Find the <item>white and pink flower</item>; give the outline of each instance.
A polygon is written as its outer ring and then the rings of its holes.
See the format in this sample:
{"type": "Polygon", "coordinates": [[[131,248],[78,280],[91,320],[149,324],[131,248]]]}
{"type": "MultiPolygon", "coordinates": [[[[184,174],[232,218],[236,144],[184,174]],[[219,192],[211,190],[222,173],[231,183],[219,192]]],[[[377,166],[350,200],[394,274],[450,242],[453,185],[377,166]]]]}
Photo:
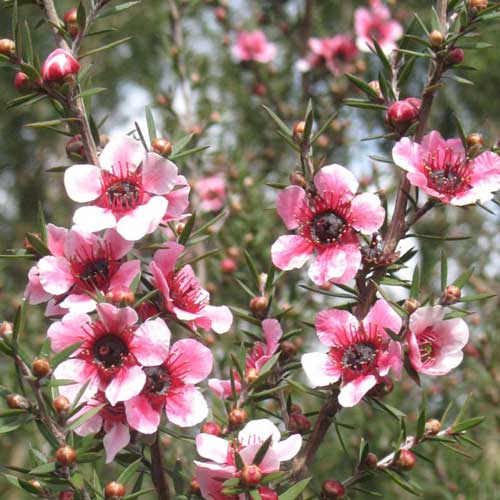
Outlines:
{"type": "Polygon", "coordinates": [[[96,292],[104,294],[115,289],[128,289],[140,272],[140,260],[124,261],[125,256],[133,248],[133,243],[125,240],[113,229],[107,230],[102,238],[77,226],[69,230],[48,223],[47,228],[47,244],[51,255],[43,257],[29,272],[29,283],[24,294],[30,303],[37,304],[50,300],[45,314],[52,315],[60,315],[69,312],[84,313],[94,311],[96,304],[96,292]]]}
{"type": "Polygon", "coordinates": [[[168,196],[176,185],[178,179],[176,166],[167,159],[155,153],[145,151],[141,144],[128,136],[113,137],[103,150],[99,157],[100,167],[88,164],[74,165],[65,171],[64,182],[68,197],[79,203],[91,203],[87,206],[78,208],[73,217],[73,222],[91,233],[104,229],[116,227],[117,232],[126,240],[135,241],[153,232],[168,213],[168,196]]]}
{"type": "Polygon", "coordinates": [[[386,328],[398,333],[402,324],[401,319],[385,300],[378,300],[363,320],[359,322],[350,312],[333,309],[320,312],[316,319],[316,328],[319,340],[329,348],[328,353],[319,352],[307,353],[302,356],[302,365],[313,387],[329,385],[341,380],[341,388],[338,399],[340,404],[345,407],[352,407],[359,403],[368,391],[384,380],[391,368],[399,378],[402,368],[402,351],[400,343],[392,340],[386,332],[386,328]]]}
{"type": "Polygon", "coordinates": [[[245,62],[254,61],[260,63],[270,63],[276,56],[277,52],[277,48],[275,44],[268,42],[268,41],[263,31],[258,30],[253,32],[243,31],[238,33],[236,42],[232,49],[233,56],[239,61],[245,62]]]}
{"type": "Polygon", "coordinates": [[[158,250],[154,255],[150,267],[153,278],[153,283],[161,292],[167,311],[180,320],[187,322],[194,330],[198,327],[208,330],[212,329],[217,333],[223,333],[229,330],[233,319],[232,314],[227,306],[210,306],[210,294],[202,288],[195,275],[193,269],[189,264],[176,271],[176,262],[185,247],[175,242],[168,242],[165,249],[158,250]]]}
{"type": "MultiPolygon", "coordinates": [[[[265,343],[259,341],[255,343],[246,358],[245,362],[246,374],[253,372],[252,376],[258,376],[264,366],[274,355],[277,351],[279,346],[279,342],[282,336],[282,330],[279,322],[275,319],[266,319],[262,321],[262,327],[265,339],[265,343]]],[[[213,378],[208,381],[209,387],[216,396],[222,399],[232,396],[231,381],[213,378]]],[[[235,389],[238,394],[241,389],[241,381],[238,372],[235,370],[233,374],[235,389]]]]}
{"type": "Polygon", "coordinates": [[[98,319],[93,321],[87,314],[68,313],[59,321],[52,324],[47,332],[53,351],[59,352],[72,345],[82,342],[71,358],[62,362],[54,371],[55,378],[75,381],[76,383],[60,387],[60,392],[72,401],[82,385],[89,382],[81,401],[87,401],[99,391],[103,391],[113,407],[117,402],[125,401],[139,394],[146,383],[147,376],[141,367],[157,366],[164,362],[169,353],[170,331],[162,319],[149,320],[138,326],[138,314],[130,307],[118,308],[110,304],[101,303],[97,305],[98,319]]]}
{"type": "MultiPolygon", "coordinates": [[[[302,443],[302,437],[298,434],[293,434],[284,440],[280,441],[281,435],[277,427],[268,419],[250,421],[239,433],[236,441],[228,441],[214,435],[202,433],[196,436],[196,446],[199,455],[209,462],[195,461],[195,476],[199,483],[203,498],[214,500],[226,500],[230,498],[222,493],[224,481],[231,478],[238,478],[241,472],[236,465],[235,455],[237,451],[245,465],[252,465],[256,454],[265,441],[272,435],[271,445],[258,466],[263,475],[279,471],[281,462],[291,460],[300,450],[302,443]]],[[[245,499],[244,494],[239,497],[245,499]]]]}
{"type": "Polygon", "coordinates": [[[277,210],[287,228],[295,233],[279,237],[272,247],[272,260],[275,266],[286,271],[302,267],[312,255],[317,254],[309,269],[309,277],[319,286],[331,283],[345,283],[354,277],[361,264],[361,254],[356,232],[370,234],[379,229],[383,222],[385,213],[378,197],[369,193],[356,194],[358,183],[354,175],[342,166],[333,164],[321,168],[314,178],[314,192],[306,192],[302,187],[290,186],[280,192],[277,203],[277,210]]]}
{"type": "Polygon", "coordinates": [[[469,330],[463,319],[457,318],[445,320],[445,309],[440,306],[427,306],[420,308],[410,316],[409,327],[407,338],[409,359],[414,369],[421,373],[434,376],[445,375],[460,364],[463,358],[462,350],[468,342],[469,330]]]}
{"type": "Polygon", "coordinates": [[[412,185],[423,190],[426,194],[446,204],[462,206],[491,200],[494,192],[500,189],[500,157],[494,153],[487,151],[473,159],[469,159],[460,139],[452,139],[444,140],[438,131],[433,131],[424,137],[421,144],[415,142],[407,138],[403,138],[394,146],[392,154],[394,162],[400,167],[407,171],[407,178],[412,185]]]}
{"type": "Polygon", "coordinates": [[[160,422],[163,408],[168,420],[174,424],[183,427],[190,427],[196,425],[206,418],[208,411],[208,406],[202,394],[195,385],[205,379],[212,371],[213,359],[210,350],[199,342],[192,339],[182,339],[172,345],[164,362],[157,366],[151,366],[142,368],[147,378],[142,393],[124,402],[127,421],[131,427],[147,435],[156,432],[160,422]]]}
{"type": "Polygon", "coordinates": [[[327,38],[313,38],[309,39],[308,44],[310,52],[305,59],[300,60],[298,66],[300,71],[309,71],[315,68],[325,68],[330,71],[333,75],[338,76],[344,72],[348,64],[354,62],[359,52],[357,47],[354,41],[350,35],[342,34],[327,38]]]}
{"type": "Polygon", "coordinates": [[[369,47],[373,46],[372,37],[376,39],[381,48],[386,54],[397,48],[396,42],[403,36],[403,29],[400,23],[392,19],[390,9],[379,0],[369,0],[369,7],[361,7],[356,9],[355,14],[355,30],[357,37],[356,41],[358,48],[362,51],[369,52],[369,47]]]}
{"type": "Polygon", "coordinates": [[[218,175],[201,177],[195,184],[195,188],[200,200],[199,209],[205,212],[218,211],[223,208],[227,198],[227,191],[226,182],[224,178],[218,175]]]}

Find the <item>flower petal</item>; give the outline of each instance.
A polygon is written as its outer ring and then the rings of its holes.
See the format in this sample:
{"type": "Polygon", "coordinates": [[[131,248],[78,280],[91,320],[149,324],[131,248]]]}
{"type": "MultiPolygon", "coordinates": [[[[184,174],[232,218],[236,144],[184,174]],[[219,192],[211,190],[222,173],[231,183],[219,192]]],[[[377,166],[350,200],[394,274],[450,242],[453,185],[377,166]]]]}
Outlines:
{"type": "Polygon", "coordinates": [[[362,194],[355,196],[351,204],[351,214],[349,222],[355,229],[364,233],[365,234],[371,234],[380,228],[384,221],[385,211],[381,204],[379,197],[370,193],[362,193],[362,194]]]}
{"type": "Polygon", "coordinates": [[[175,185],[178,170],[176,165],[167,159],[155,153],[148,153],[143,164],[142,171],[142,180],[145,191],[157,195],[163,195],[171,191],[175,185]]]}
{"type": "Polygon", "coordinates": [[[115,229],[110,229],[105,232],[103,239],[109,246],[110,251],[110,255],[113,259],[118,260],[124,257],[127,253],[131,251],[133,247],[133,242],[125,240],[123,237],[121,237],[115,229]]]}
{"type": "Polygon", "coordinates": [[[144,434],[151,434],[157,431],[161,418],[160,411],[152,407],[147,397],[141,394],[124,402],[127,421],[132,428],[144,434]]]}
{"type": "Polygon", "coordinates": [[[316,285],[323,286],[343,276],[347,268],[347,261],[345,252],[343,250],[343,246],[339,245],[336,246],[324,248],[320,250],[309,268],[308,273],[310,278],[316,285]]]}
{"type": "Polygon", "coordinates": [[[74,283],[74,278],[68,261],[64,257],[45,256],[38,263],[39,277],[40,283],[45,291],[50,293],[53,295],[60,295],[66,293],[71,288],[74,283]]]}
{"type": "Polygon", "coordinates": [[[202,394],[195,386],[187,385],[176,391],[176,393],[167,397],[165,408],[168,420],[181,427],[190,427],[196,425],[206,418],[208,414],[208,406],[202,394]]]}
{"type": "Polygon", "coordinates": [[[349,383],[342,387],[338,399],[339,403],[344,407],[352,407],[359,403],[366,393],[377,384],[377,378],[373,375],[362,375],[349,382],[349,383]]]}
{"type": "Polygon", "coordinates": [[[124,287],[125,288],[129,288],[134,280],[140,273],[140,260],[134,260],[128,261],[121,265],[120,267],[110,280],[109,289],[124,287]]]}
{"type": "Polygon", "coordinates": [[[169,353],[169,349],[171,336],[171,332],[165,322],[160,317],[152,320],[148,320],[141,324],[135,332],[134,336],[130,344],[130,349],[139,363],[143,366],[156,366],[161,364],[166,360],[169,353]]]}
{"type": "Polygon", "coordinates": [[[64,244],[68,231],[66,228],[56,226],[50,223],[47,226],[47,245],[52,255],[60,257],[64,256],[64,244]]]}
{"type": "Polygon", "coordinates": [[[250,420],[238,434],[238,442],[245,447],[254,444],[261,444],[271,436],[273,445],[279,441],[281,436],[280,432],[274,423],[267,419],[250,420]]]}
{"type": "Polygon", "coordinates": [[[346,344],[351,341],[350,334],[352,332],[357,332],[359,326],[359,322],[352,314],[347,311],[336,309],[330,309],[319,312],[316,318],[315,325],[319,339],[324,344],[330,347],[334,345],[342,344],[346,344]]]}
{"type": "Polygon", "coordinates": [[[286,461],[290,460],[295,457],[300,450],[302,443],[302,436],[298,434],[294,434],[286,439],[277,443],[272,446],[273,450],[277,455],[280,461],[286,461]]]}
{"type": "Polygon", "coordinates": [[[262,321],[262,326],[264,334],[266,340],[267,350],[267,355],[273,355],[276,351],[279,345],[279,341],[283,334],[281,326],[278,320],[274,319],[266,319],[262,321]]]}
{"type": "Polygon", "coordinates": [[[87,335],[85,329],[88,328],[91,323],[91,319],[87,314],[75,313],[68,313],[59,321],[52,324],[47,331],[47,335],[51,342],[52,351],[59,352],[72,345],[85,339],[87,335]]]}
{"type": "Polygon", "coordinates": [[[271,251],[273,264],[280,269],[286,271],[302,267],[312,253],[314,248],[312,244],[307,240],[298,235],[283,235],[278,238],[272,246],[271,251]]]}
{"type": "Polygon", "coordinates": [[[385,333],[385,327],[396,333],[400,331],[402,324],[401,318],[385,300],[379,299],[369,311],[363,322],[368,332],[370,324],[375,325],[383,332],[385,333]]]}
{"type": "Polygon", "coordinates": [[[143,388],[146,382],[146,376],[143,370],[138,366],[132,366],[128,367],[124,367],[118,370],[111,381],[107,386],[105,392],[106,397],[112,406],[121,401],[126,401],[139,394],[143,388]]]}
{"type": "Polygon", "coordinates": [[[188,384],[195,384],[207,378],[212,370],[213,364],[213,359],[211,351],[201,343],[193,339],[183,339],[174,343],[170,352],[168,363],[171,364],[171,375],[179,379],[188,384]]]}
{"type": "Polygon", "coordinates": [[[298,226],[297,213],[305,202],[306,196],[305,190],[298,186],[293,185],[284,189],[279,193],[277,201],[277,210],[285,225],[290,230],[294,229],[298,226]]]}
{"type": "Polygon", "coordinates": [[[130,307],[119,308],[107,303],[101,303],[97,305],[97,311],[100,318],[103,322],[109,332],[119,333],[136,323],[138,319],[138,316],[135,310],[130,307]]]}
{"type": "Polygon", "coordinates": [[[313,352],[309,353],[303,354],[301,360],[302,366],[310,382],[311,387],[324,387],[336,382],[340,379],[341,373],[333,364],[327,353],[313,352]]]}
{"type": "Polygon", "coordinates": [[[99,161],[102,168],[111,172],[118,172],[127,166],[133,170],[135,170],[142,161],[145,155],[145,151],[141,143],[128,136],[123,135],[112,137],[111,139],[105,147],[99,157],[99,161]]]}
{"type": "Polygon", "coordinates": [[[405,137],[400,140],[393,148],[392,155],[394,163],[408,172],[417,172],[421,171],[422,165],[422,149],[421,145],[405,137]]]}
{"type": "Polygon", "coordinates": [[[226,463],[229,451],[229,442],[219,437],[205,433],[201,433],[195,436],[197,453],[202,457],[220,464],[226,463]]]}
{"type": "Polygon", "coordinates": [[[103,443],[106,453],[106,463],[111,463],[115,458],[118,452],[124,448],[129,444],[130,440],[130,435],[129,430],[127,426],[121,423],[115,423],[106,433],[103,439],[103,443]]]}
{"type": "Polygon", "coordinates": [[[101,171],[97,166],[86,164],[74,165],[66,169],[64,173],[64,185],[69,198],[79,203],[83,203],[92,201],[98,198],[102,189],[102,175],[101,171]]]}
{"type": "Polygon", "coordinates": [[[343,166],[336,164],[331,164],[321,168],[315,176],[314,181],[315,186],[320,196],[325,198],[325,193],[329,199],[333,195],[332,203],[335,204],[336,200],[341,201],[350,200],[357,190],[359,185],[358,182],[353,174],[343,166]]]}
{"type": "Polygon", "coordinates": [[[220,334],[227,332],[231,327],[233,320],[233,316],[230,310],[227,306],[218,306],[206,305],[201,312],[203,318],[195,319],[195,323],[199,326],[205,329],[211,329],[220,334]],[[209,324],[205,325],[205,322],[199,321],[203,319],[208,320],[209,324]]]}
{"type": "Polygon", "coordinates": [[[94,206],[85,206],[77,209],[73,216],[73,222],[87,231],[92,232],[102,231],[101,230],[115,227],[116,223],[116,219],[111,210],[105,208],[94,206]]]}

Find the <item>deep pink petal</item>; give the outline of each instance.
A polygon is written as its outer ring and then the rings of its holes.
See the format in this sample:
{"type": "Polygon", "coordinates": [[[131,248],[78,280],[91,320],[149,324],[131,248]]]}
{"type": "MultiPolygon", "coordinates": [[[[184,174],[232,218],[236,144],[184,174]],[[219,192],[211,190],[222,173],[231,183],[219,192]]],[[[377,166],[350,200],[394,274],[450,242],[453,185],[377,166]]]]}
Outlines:
{"type": "Polygon", "coordinates": [[[29,281],[24,293],[24,297],[28,299],[29,303],[34,305],[42,303],[48,301],[53,295],[44,290],[40,282],[40,277],[38,268],[35,264],[28,273],[28,279],[29,281]]]}
{"type": "Polygon", "coordinates": [[[350,200],[356,192],[358,188],[358,182],[353,174],[343,166],[336,164],[332,164],[321,168],[314,178],[314,183],[320,196],[324,197],[327,192],[329,196],[334,195],[336,200],[343,201],[350,200]]]}
{"type": "Polygon", "coordinates": [[[87,335],[86,331],[89,327],[92,320],[87,314],[75,313],[67,313],[61,320],[54,323],[50,326],[47,332],[47,335],[51,342],[52,351],[59,352],[72,345],[85,339],[87,335]]]}
{"type": "Polygon", "coordinates": [[[96,245],[100,241],[99,237],[92,233],[85,230],[85,229],[78,226],[73,226],[73,228],[69,231],[64,244],[64,253],[66,258],[69,259],[83,255],[92,254],[96,245]]]}
{"type": "Polygon", "coordinates": [[[271,251],[273,264],[280,269],[286,271],[294,269],[301,268],[308,259],[312,253],[314,248],[312,244],[307,240],[298,235],[283,235],[278,238],[272,246],[271,251]]]}
{"type": "Polygon", "coordinates": [[[144,434],[151,434],[157,431],[161,418],[161,414],[159,410],[152,407],[147,397],[141,394],[130,399],[124,403],[125,407],[127,422],[132,428],[144,434]]]}
{"type": "Polygon", "coordinates": [[[179,379],[188,384],[195,384],[205,379],[209,375],[212,370],[213,364],[213,359],[211,351],[201,343],[193,339],[181,339],[173,344],[170,354],[168,363],[171,367],[172,376],[179,379]]]}
{"type": "Polygon", "coordinates": [[[236,468],[233,466],[223,466],[208,462],[203,462],[195,461],[196,468],[195,473],[196,478],[200,486],[201,494],[202,498],[213,500],[227,500],[227,495],[222,494],[223,484],[224,481],[233,477],[236,473],[236,468]]]}
{"type": "Polygon", "coordinates": [[[60,257],[64,256],[64,244],[68,231],[66,228],[56,226],[50,223],[47,226],[47,245],[52,255],[60,257]]]}
{"type": "Polygon", "coordinates": [[[420,352],[416,335],[411,331],[407,332],[408,353],[409,359],[411,364],[416,371],[420,371],[422,364],[420,352]]]}
{"type": "Polygon", "coordinates": [[[283,334],[281,326],[278,320],[274,319],[266,319],[262,321],[262,327],[266,341],[268,355],[273,355],[276,351],[279,345],[279,341],[283,334]]]}
{"type": "Polygon", "coordinates": [[[98,198],[102,189],[101,170],[97,167],[93,165],[84,164],[82,165],[74,165],[65,170],[64,175],[64,185],[69,198],[77,202],[82,203],[89,202],[98,198]]]}
{"type": "MultiPolygon", "coordinates": [[[[223,399],[232,396],[232,389],[230,380],[224,380],[213,378],[208,380],[208,384],[209,388],[218,398],[223,399]]],[[[235,379],[235,390],[238,395],[241,389],[241,383],[235,379]]]]}
{"type": "Polygon", "coordinates": [[[127,426],[121,423],[115,423],[106,433],[103,439],[103,443],[106,453],[106,463],[111,463],[114,459],[119,451],[120,451],[128,445],[130,441],[130,435],[129,430],[127,426]]]}
{"type": "Polygon", "coordinates": [[[385,352],[381,353],[378,359],[378,367],[379,375],[386,376],[389,372],[392,369],[396,378],[400,378],[403,366],[403,360],[402,347],[400,342],[390,341],[387,349],[385,352]]]}
{"type": "Polygon", "coordinates": [[[66,293],[71,288],[74,283],[74,278],[71,272],[70,265],[66,259],[61,257],[45,256],[38,263],[39,277],[40,283],[45,291],[50,293],[53,295],[58,295],[66,293]]]}
{"type": "Polygon", "coordinates": [[[165,249],[163,249],[156,251],[153,257],[154,262],[165,276],[174,270],[176,261],[180,255],[184,250],[184,246],[178,243],[170,241],[165,244],[165,249]]]}
{"type": "Polygon", "coordinates": [[[59,393],[73,402],[84,384],[88,382],[88,384],[80,399],[80,403],[85,402],[95,396],[99,389],[99,379],[97,371],[94,365],[87,363],[80,359],[72,359],[70,358],[59,364],[55,369],[53,375],[56,380],[74,380],[74,384],[63,385],[59,387],[59,393]]]}
{"type": "Polygon", "coordinates": [[[135,332],[134,336],[130,344],[130,349],[139,363],[143,366],[156,366],[162,364],[167,358],[169,351],[171,333],[165,322],[160,317],[152,320],[148,320],[141,324],[135,332]]]}
{"type": "Polygon", "coordinates": [[[344,386],[342,388],[339,394],[338,401],[344,407],[352,407],[358,404],[367,392],[377,384],[377,378],[373,375],[363,375],[354,379],[344,386]]]}
{"type": "Polygon", "coordinates": [[[381,204],[379,197],[370,193],[364,193],[354,197],[351,204],[351,214],[349,222],[355,229],[366,234],[371,234],[380,228],[384,221],[385,211],[381,204]]]}
{"type": "Polygon", "coordinates": [[[393,148],[392,155],[394,163],[408,172],[417,172],[422,171],[423,166],[422,163],[422,150],[421,145],[405,137],[400,140],[393,148]]]}
{"type": "Polygon", "coordinates": [[[305,201],[306,197],[305,190],[298,186],[289,186],[281,191],[278,196],[277,203],[277,210],[285,225],[290,230],[294,229],[298,226],[297,215],[305,201]]]}
{"type": "Polygon", "coordinates": [[[132,250],[133,246],[133,242],[128,241],[121,237],[115,229],[109,229],[104,233],[103,239],[109,246],[110,250],[110,254],[113,259],[118,260],[124,257],[132,250]]]}
{"type": "Polygon", "coordinates": [[[359,243],[351,244],[342,244],[342,249],[345,255],[346,259],[346,267],[343,273],[340,277],[330,280],[334,283],[343,284],[348,282],[354,278],[360,268],[362,257],[361,253],[359,249],[359,243]]]}
{"type": "Polygon", "coordinates": [[[120,172],[120,168],[122,169],[128,166],[130,169],[135,170],[137,166],[141,163],[145,155],[145,151],[141,143],[128,136],[117,136],[112,138],[105,147],[99,157],[101,167],[109,171],[116,171],[120,172]]]}
{"type": "Polygon", "coordinates": [[[174,189],[166,195],[168,202],[168,206],[167,211],[164,217],[165,221],[177,220],[182,216],[189,205],[189,199],[190,187],[185,177],[180,175],[176,177],[174,184],[175,184],[174,189]]]}
{"type": "Polygon", "coordinates": [[[324,344],[330,347],[334,345],[348,343],[350,338],[346,338],[346,332],[357,331],[359,327],[359,322],[352,314],[347,311],[336,309],[330,309],[319,312],[316,318],[315,325],[319,339],[324,344]]]}
{"type": "Polygon", "coordinates": [[[121,265],[117,272],[113,275],[110,281],[109,288],[110,290],[122,287],[129,288],[132,283],[136,277],[140,274],[140,267],[141,263],[140,260],[132,260],[128,261],[121,265]]]}
{"type": "Polygon", "coordinates": [[[225,464],[228,457],[229,447],[229,442],[226,440],[210,434],[202,433],[195,436],[197,453],[202,457],[220,464],[225,464]]]}
{"type": "Polygon", "coordinates": [[[109,332],[118,333],[135,324],[138,320],[138,316],[135,310],[130,307],[119,308],[107,303],[102,303],[97,305],[97,311],[100,318],[103,322],[109,332]]]}
{"type": "Polygon", "coordinates": [[[340,379],[341,373],[332,363],[327,353],[314,352],[304,354],[301,359],[302,366],[309,380],[312,387],[324,387],[336,382],[340,379]]]}
{"type": "MultiPolygon", "coordinates": [[[[429,134],[425,135],[421,143],[424,156],[425,155],[439,149],[445,150],[447,146],[446,142],[441,135],[439,131],[433,129],[429,134]]],[[[463,145],[462,147],[462,153],[463,151],[463,145]]]]}
{"type": "Polygon", "coordinates": [[[208,414],[208,406],[201,392],[194,386],[188,385],[176,390],[175,394],[167,396],[165,409],[168,420],[181,427],[190,427],[196,425],[206,418],[208,414]]]}
{"type": "Polygon", "coordinates": [[[111,381],[107,386],[105,392],[106,397],[112,406],[121,401],[126,401],[139,394],[143,388],[146,382],[146,376],[143,370],[138,366],[132,366],[128,367],[124,367],[118,370],[111,381]]]}
{"type": "Polygon", "coordinates": [[[401,318],[385,300],[379,299],[369,311],[363,322],[368,331],[370,324],[375,325],[383,332],[385,333],[385,327],[396,333],[400,331],[402,324],[401,318]]]}
{"type": "Polygon", "coordinates": [[[175,185],[175,181],[177,176],[177,166],[167,159],[155,153],[148,153],[144,162],[142,170],[142,176],[143,186],[146,192],[158,195],[164,195],[171,191],[175,185]]]}

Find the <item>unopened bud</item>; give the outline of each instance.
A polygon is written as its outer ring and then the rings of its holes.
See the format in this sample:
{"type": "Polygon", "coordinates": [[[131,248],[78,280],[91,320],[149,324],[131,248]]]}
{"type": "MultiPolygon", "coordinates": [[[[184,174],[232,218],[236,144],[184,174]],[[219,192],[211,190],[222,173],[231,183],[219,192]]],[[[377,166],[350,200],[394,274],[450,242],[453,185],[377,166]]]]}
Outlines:
{"type": "Polygon", "coordinates": [[[462,63],[464,59],[464,52],[462,49],[456,48],[452,50],[449,53],[447,57],[447,61],[448,65],[452,66],[455,65],[462,63]]]}
{"type": "Polygon", "coordinates": [[[294,185],[301,187],[305,189],[307,185],[305,177],[301,172],[293,171],[290,175],[289,179],[291,184],[294,185]]]}
{"type": "Polygon", "coordinates": [[[32,83],[28,76],[23,72],[17,72],[14,79],[14,85],[16,89],[20,92],[23,92],[27,91],[31,89],[32,83]]]}
{"type": "Polygon", "coordinates": [[[261,500],[278,500],[279,497],[275,490],[262,486],[264,487],[259,487],[258,490],[261,500]]]}
{"type": "Polygon", "coordinates": [[[468,4],[470,9],[473,13],[476,13],[485,9],[488,7],[488,0],[468,0],[468,4]]]}
{"type": "Polygon", "coordinates": [[[235,259],[237,259],[240,255],[240,249],[237,247],[229,247],[227,250],[227,255],[232,258],[235,259]]]}
{"type": "Polygon", "coordinates": [[[295,433],[304,434],[308,432],[311,427],[311,423],[309,419],[305,416],[299,413],[293,413],[290,415],[288,428],[291,433],[295,433]]]}
{"type": "Polygon", "coordinates": [[[376,94],[378,98],[378,100],[383,102],[385,100],[381,90],[380,84],[378,80],[373,80],[368,83],[368,85],[376,94]]]}
{"type": "Polygon", "coordinates": [[[345,489],[342,483],[338,481],[334,480],[328,480],[322,483],[322,492],[321,498],[324,500],[343,499],[345,496],[345,489]]]}
{"type": "Polygon", "coordinates": [[[62,415],[64,415],[68,413],[71,408],[71,404],[69,400],[65,396],[61,395],[59,396],[53,400],[52,405],[57,414],[62,415]]]}
{"type": "Polygon", "coordinates": [[[253,464],[249,465],[245,465],[242,470],[240,476],[241,482],[245,485],[249,486],[253,486],[259,484],[263,476],[262,472],[258,466],[253,464]]]}
{"type": "Polygon", "coordinates": [[[425,427],[425,431],[430,434],[435,435],[439,433],[441,429],[441,424],[439,420],[435,419],[430,419],[426,422],[425,427]]]}
{"type": "Polygon", "coordinates": [[[433,30],[429,35],[429,40],[433,48],[437,49],[441,47],[444,41],[444,36],[442,32],[438,30],[433,30]]]}
{"type": "Polygon", "coordinates": [[[371,453],[368,453],[365,459],[364,464],[368,469],[373,470],[377,469],[378,465],[378,458],[375,454],[370,452],[371,453]]]}
{"type": "Polygon", "coordinates": [[[75,496],[74,497],[74,492],[70,491],[62,491],[64,492],[60,492],[59,495],[58,500],[74,500],[75,496]]]}
{"type": "Polygon", "coordinates": [[[79,156],[84,158],[84,149],[82,139],[80,133],[72,137],[66,142],[65,149],[68,156],[69,157],[74,154],[80,155],[79,156]]]}
{"type": "Polygon", "coordinates": [[[393,462],[393,467],[398,470],[408,471],[412,469],[415,465],[416,461],[416,456],[411,450],[405,449],[400,450],[398,458],[393,462]]]}
{"type": "Polygon", "coordinates": [[[70,466],[76,461],[77,457],[75,450],[69,446],[64,446],[59,448],[56,452],[55,458],[57,463],[62,466],[70,466]]]}
{"type": "Polygon", "coordinates": [[[297,349],[296,345],[292,342],[288,340],[284,340],[286,341],[281,342],[280,347],[281,355],[284,360],[288,360],[292,358],[296,353],[297,349]]]}
{"type": "Polygon", "coordinates": [[[41,378],[45,377],[50,374],[51,370],[51,368],[50,364],[48,360],[44,358],[38,358],[33,361],[32,366],[32,372],[37,378],[41,378]]]}
{"type": "Polygon", "coordinates": [[[420,306],[420,302],[417,300],[413,298],[409,298],[404,302],[403,306],[404,310],[410,314],[411,314],[417,310],[420,306]]]}
{"type": "Polygon", "coordinates": [[[454,285],[449,285],[445,290],[442,295],[441,300],[442,304],[446,305],[450,305],[455,303],[459,301],[461,297],[461,289],[458,287],[454,285]]]}
{"type": "Polygon", "coordinates": [[[135,296],[133,292],[128,288],[123,286],[120,286],[108,291],[105,296],[106,301],[116,304],[122,303],[128,305],[133,305],[135,302],[135,296]]]}
{"type": "Polygon", "coordinates": [[[9,322],[5,321],[4,321],[0,323],[0,337],[4,337],[3,336],[12,334],[13,330],[13,324],[9,322]]]}
{"type": "Polygon", "coordinates": [[[40,492],[43,490],[42,484],[38,480],[34,479],[28,481],[31,486],[40,492]]]}
{"type": "Polygon", "coordinates": [[[4,55],[8,57],[14,57],[16,54],[16,46],[14,41],[10,39],[0,39],[0,54],[4,55]]]}
{"type": "Polygon", "coordinates": [[[28,410],[31,408],[31,404],[29,400],[23,396],[19,394],[9,394],[6,398],[7,404],[10,409],[15,409],[28,410]]]}
{"type": "Polygon", "coordinates": [[[66,29],[72,38],[75,38],[77,35],[79,30],[78,21],[77,16],[78,18],[77,10],[76,8],[72,8],[65,12],[63,18],[66,29]]]}
{"type": "Polygon", "coordinates": [[[482,148],[484,141],[482,135],[478,133],[472,133],[467,136],[467,144],[469,155],[470,156],[474,156],[479,153],[482,148]]]}
{"type": "Polygon", "coordinates": [[[259,373],[257,369],[255,368],[250,368],[246,370],[245,374],[245,378],[249,384],[257,380],[259,376],[259,373]]]}
{"type": "Polygon", "coordinates": [[[266,86],[262,83],[257,83],[255,84],[254,85],[252,91],[254,95],[261,97],[265,96],[267,92],[266,86]]]}
{"type": "Polygon", "coordinates": [[[248,414],[244,409],[238,408],[233,408],[229,414],[228,419],[230,425],[233,429],[237,429],[247,422],[248,418],[248,414]]]}
{"type": "Polygon", "coordinates": [[[168,156],[172,153],[172,146],[170,142],[165,138],[157,138],[153,140],[151,144],[153,151],[161,155],[168,156]]]}
{"type": "Polygon", "coordinates": [[[222,434],[222,430],[219,424],[215,422],[210,421],[204,423],[201,428],[201,433],[204,433],[216,436],[221,436],[222,434]]]}
{"type": "Polygon", "coordinates": [[[250,300],[249,307],[251,311],[256,317],[261,318],[265,317],[269,304],[269,298],[266,296],[258,296],[254,297],[250,300]]]}
{"type": "Polygon", "coordinates": [[[304,121],[300,121],[295,124],[293,128],[293,134],[294,138],[299,139],[301,139],[304,133],[305,129],[305,125],[306,125],[304,121]]]}
{"type": "Polygon", "coordinates": [[[126,492],[124,485],[120,483],[114,481],[107,484],[104,490],[104,493],[105,499],[118,499],[124,497],[126,492]]]}
{"type": "Polygon", "coordinates": [[[190,482],[190,492],[191,494],[196,495],[200,494],[201,491],[199,482],[198,481],[195,477],[193,477],[190,482]]]}
{"type": "Polygon", "coordinates": [[[387,114],[387,120],[391,128],[402,134],[414,123],[418,120],[421,106],[422,103],[420,99],[410,97],[393,103],[388,109],[387,114]]]}
{"type": "Polygon", "coordinates": [[[235,260],[231,258],[226,258],[221,261],[220,268],[223,273],[225,273],[229,274],[234,272],[237,268],[237,264],[235,260]]]}
{"type": "Polygon", "coordinates": [[[226,21],[227,17],[227,10],[223,7],[219,6],[214,9],[214,13],[217,20],[217,21],[222,22],[226,21]]]}

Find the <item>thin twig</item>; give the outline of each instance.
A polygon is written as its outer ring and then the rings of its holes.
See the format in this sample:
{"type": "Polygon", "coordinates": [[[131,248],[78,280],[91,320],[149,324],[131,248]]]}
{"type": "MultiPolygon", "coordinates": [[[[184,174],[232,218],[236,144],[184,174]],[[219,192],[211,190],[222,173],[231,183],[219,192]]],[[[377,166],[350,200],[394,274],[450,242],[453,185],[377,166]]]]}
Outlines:
{"type": "Polygon", "coordinates": [[[160,434],[158,431],[154,443],[150,446],[151,456],[151,471],[153,483],[156,490],[158,500],[170,500],[170,493],[163,463],[163,459],[160,441],[160,434]]]}

